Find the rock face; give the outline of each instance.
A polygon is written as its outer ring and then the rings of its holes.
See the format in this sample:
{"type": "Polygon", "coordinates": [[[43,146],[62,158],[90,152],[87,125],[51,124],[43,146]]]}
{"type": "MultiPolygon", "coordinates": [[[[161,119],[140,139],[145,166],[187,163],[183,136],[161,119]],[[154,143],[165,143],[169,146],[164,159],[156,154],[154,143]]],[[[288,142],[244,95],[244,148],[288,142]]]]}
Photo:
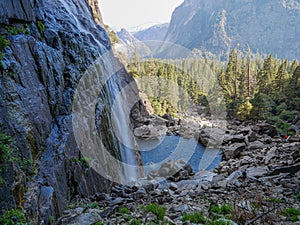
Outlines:
{"type": "Polygon", "coordinates": [[[137,39],[125,29],[123,29],[119,32],[117,32],[117,35],[121,42],[121,46],[120,44],[118,44],[115,46],[116,50],[128,56],[129,57],[133,57],[135,53],[142,57],[150,56],[151,55],[151,51],[147,45],[146,45],[141,41],[137,39]]]}
{"type": "MultiPolygon", "coordinates": [[[[300,23],[300,5],[299,1],[293,0],[269,0],[262,2],[258,0],[243,0],[239,1],[225,0],[218,1],[196,0],[185,0],[183,4],[174,11],[165,40],[182,46],[191,50],[198,49],[202,51],[208,51],[217,54],[222,53],[226,53],[238,45],[243,48],[249,47],[254,50],[264,53],[274,54],[282,58],[299,59],[296,49],[300,44],[299,39],[300,31],[295,29],[295,25],[300,23]]],[[[167,55],[167,51],[161,54],[167,55]]]]}
{"type": "Polygon", "coordinates": [[[133,36],[139,40],[144,42],[151,41],[163,41],[167,32],[169,24],[170,23],[163,23],[165,24],[160,24],[152,26],[148,28],[134,33],[133,36]]]}
{"type": "MultiPolygon", "coordinates": [[[[123,67],[111,53],[109,38],[104,28],[99,25],[102,21],[96,0],[70,2],[63,0],[26,0],[16,1],[0,1],[0,22],[5,25],[0,27],[0,34],[9,41],[8,46],[1,50],[4,56],[2,61],[0,81],[0,132],[11,136],[15,142],[13,154],[14,159],[4,164],[0,162],[1,166],[11,170],[1,170],[1,176],[5,180],[0,185],[0,214],[5,210],[19,206],[26,210],[26,214],[34,224],[49,224],[51,220],[56,220],[67,206],[72,196],[78,195],[87,197],[96,193],[110,190],[110,182],[90,168],[81,154],[74,138],[72,126],[72,104],[78,83],[89,66],[97,60],[100,62],[99,71],[112,76],[103,90],[99,90],[99,99],[96,111],[96,121],[100,136],[112,154],[118,155],[119,145],[116,137],[114,137],[109,110],[113,100],[122,89],[130,83],[130,87],[134,93],[138,93],[137,88],[132,78],[128,75],[123,67]],[[110,59],[106,60],[104,65],[102,58],[106,55],[110,55],[110,59]]],[[[129,98],[123,94],[124,106],[129,98]]],[[[89,91],[90,86],[85,87],[89,91]]]]}

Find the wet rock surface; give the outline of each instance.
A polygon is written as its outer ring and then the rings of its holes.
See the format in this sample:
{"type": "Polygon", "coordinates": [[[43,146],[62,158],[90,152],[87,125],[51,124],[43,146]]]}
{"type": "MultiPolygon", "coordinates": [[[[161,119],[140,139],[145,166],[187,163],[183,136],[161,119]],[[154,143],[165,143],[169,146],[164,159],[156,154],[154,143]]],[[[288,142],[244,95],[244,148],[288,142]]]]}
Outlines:
{"type": "MultiPolygon", "coordinates": [[[[87,197],[99,192],[110,191],[111,182],[101,176],[89,167],[84,157],[80,152],[73,134],[72,121],[72,105],[77,86],[86,71],[95,61],[100,62],[100,69],[106,74],[111,75],[110,83],[98,94],[99,100],[98,109],[105,109],[116,93],[129,83],[133,84],[132,93],[139,93],[132,79],[112,53],[109,38],[104,28],[100,25],[102,20],[98,6],[98,1],[93,0],[76,2],[49,0],[0,1],[0,35],[10,42],[3,50],[3,60],[1,60],[0,93],[0,132],[11,136],[16,144],[13,154],[15,161],[6,166],[10,171],[2,170],[1,175],[5,180],[0,186],[0,215],[6,210],[19,207],[34,224],[48,224],[61,216],[72,196],[77,195],[87,197]],[[101,59],[108,54],[109,60],[101,64],[101,59]],[[112,72],[111,67],[117,70],[112,72]]],[[[99,110],[97,114],[98,124],[108,148],[113,152],[117,150],[115,140],[109,135],[111,127],[109,118],[99,110]]],[[[138,105],[133,111],[139,112],[143,105],[138,105]]],[[[138,117],[142,117],[144,113],[137,113],[138,117]]],[[[123,96],[126,103],[128,96],[123,96]]]]}
{"type": "Polygon", "coordinates": [[[258,131],[259,126],[252,124],[241,124],[237,126],[229,125],[227,131],[231,134],[230,138],[225,138],[222,146],[224,154],[229,154],[225,151],[240,146],[239,153],[233,157],[224,157],[219,167],[211,171],[201,171],[194,175],[187,165],[182,162],[169,161],[157,170],[150,173],[149,176],[127,186],[116,186],[111,194],[101,194],[102,198],[99,202],[96,196],[85,199],[74,199],[73,209],[67,210],[64,216],[55,224],[62,224],[62,220],[72,219],[84,204],[86,210],[90,208],[92,203],[97,205],[98,213],[101,217],[100,221],[106,224],[129,224],[137,221],[141,224],[148,224],[150,220],[155,223],[184,224],[194,224],[190,222],[183,222],[183,214],[202,211],[206,218],[212,218],[212,215],[217,215],[213,209],[214,206],[231,205],[231,210],[227,217],[229,224],[294,224],[289,217],[282,214],[285,209],[290,208],[300,209],[299,195],[300,189],[300,175],[299,158],[300,143],[291,143],[279,137],[271,137],[268,129],[261,129],[266,132],[258,131]],[[147,211],[147,206],[153,203],[166,209],[165,216],[159,219],[155,213],[147,211]],[[247,141],[253,132],[259,133],[256,140],[264,144],[256,148],[250,147],[252,142],[247,141]],[[169,173],[172,169],[186,172],[184,176],[174,180],[169,173]],[[129,209],[125,213],[124,208],[129,209]]]}

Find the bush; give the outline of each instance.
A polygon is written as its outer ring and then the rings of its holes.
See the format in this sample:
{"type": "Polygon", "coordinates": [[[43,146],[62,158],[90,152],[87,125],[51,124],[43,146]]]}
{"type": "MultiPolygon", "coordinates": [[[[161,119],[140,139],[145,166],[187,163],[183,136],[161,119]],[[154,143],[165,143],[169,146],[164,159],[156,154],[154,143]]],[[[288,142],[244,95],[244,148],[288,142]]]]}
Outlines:
{"type": "Polygon", "coordinates": [[[157,216],[158,220],[163,220],[163,218],[165,215],[166,208],[160,206],[156,204],[152,203],[152,204],[146,206],[146,212],[151,212],[157,216]]]}
{"type": "Polygon", "coordinates": [[[300,210],[299,210],[295,208],[289,208],[285,209],[282,213],[284,216],[288,217],[291,221],[295,222],[299,221],[298,216],[300,216],[300,210]]]}
{"type": "Polygon", "coordinates": [[[0,36],[0,51],[2,52],[9,44],[9,40],[6,39],[2,36],[0,36]]]}
{"type": "Polygon", "coordinates": [[[207,221],[206,217],[204,216],[203,212],[195,212],[191,214],[187,213],[184,213],[182,219],[183,222],[188,221],[190,221],[192,223],[201,223],[205,224],[207,221]]]}
{"type": "Polygon", "coordinates": [[[220,207],[216,205],[212,205],[211,208],[211,212],[213,212],[221,215],[225,215],[230,213],[231,211],[232,213],[232,207],[229,205],[226,204],[221,206],[220,207]]]}
{"type": "Polygon", "coordinates": [[[125,207],[121,207],[119,210],[120,213],[125,214],[130,214],[131,213],[130,210],[125,207]]]}
{"type": "Polygon", "coordinates": [[[13,210],[6,211],[2,217],[0,219],[0,224],[7,225],[26,225],[27,223],[26,224],[25,214],[19,210],[17,210],[13,209],[13,210]]]}

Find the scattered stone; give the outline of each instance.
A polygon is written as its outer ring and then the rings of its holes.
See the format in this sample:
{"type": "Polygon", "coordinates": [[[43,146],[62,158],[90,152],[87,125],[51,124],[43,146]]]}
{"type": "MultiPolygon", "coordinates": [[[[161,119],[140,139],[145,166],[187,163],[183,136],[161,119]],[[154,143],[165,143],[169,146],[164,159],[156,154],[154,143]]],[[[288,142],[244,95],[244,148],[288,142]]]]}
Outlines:
{"type": "Polygon", "coordinates": [[[225,157],[225,159],[229,160],[230,159],[239,157],[242,151],[246,148],[246,144],[244,143],[237,143],[233,144],[229,146],[223,147],[223,153],[225,157]]]}
{"type": "Polygon", "coordinates": [[[257,178],[262,177],[267,174],[268,170],[268,168],[266,167],[251,167],[247,169],[246,172],[247,177],[253,178],[257,178]]]}

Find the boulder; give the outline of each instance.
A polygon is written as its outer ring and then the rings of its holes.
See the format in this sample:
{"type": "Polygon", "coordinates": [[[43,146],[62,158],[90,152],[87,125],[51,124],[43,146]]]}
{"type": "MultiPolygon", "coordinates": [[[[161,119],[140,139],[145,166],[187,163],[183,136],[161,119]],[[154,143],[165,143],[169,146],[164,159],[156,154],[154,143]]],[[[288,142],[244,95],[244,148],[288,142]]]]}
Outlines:
{"type": "Polygon", "coordinates": [[[246,169],[246,173],[247,177],[253,178],[257,178],[265,176],[268,172],[268,168],[266,167],[251,167],[246,169]]]}
{"type": "Polygon", "coordinates": [[[263,143],[260,141],[254,141],[256,142],[251,142],[248,147],[250,151],[251,150],[262,149],[265,147],[264,143],[263,143]]]}
{"type": "Polygon", "coordinates": [[[151,124],[149,125],[144,125],[135,129],[134,131],[134,135],[138,138],[145,139],[156,139],[162,136],[166,135],[167,129],[167,127],[165,126],[154,126],[151,124]]]}
{"type": "Polygon", "coordinates": [[[222,144],[225,136],[225,132],[223,129],[217,128],[205,127],[207,128],[202,129],[199,134],[199,142],[205,146],[211,148],[219,148],[222,144]]]}
{"type": "Polygon", "coordinates": [[[243,134],[239,134],[237,135],[226,135],[225,134],[223,143],[226,144],[239,143],[243,143],[245,140],[245,136],[243,134]]]}
{"type": "Polygon", "coordinates": [[[226,160],[229,160],[230,159],[239,157],[241,152],[246,148],[246,144],[244,143],[237,143],[233,144],[229,146],[223,147],[223,149],[222,150],[226,160]]]}
{"type": "Polygon", "coordinates": [[[278,133],[276,127],[267,123],[260,123],[256,125],[259,127],[259,132],[258,132],[260,135],[265,134],[271,137],[274,137],[278,135],[278,133]]]}

